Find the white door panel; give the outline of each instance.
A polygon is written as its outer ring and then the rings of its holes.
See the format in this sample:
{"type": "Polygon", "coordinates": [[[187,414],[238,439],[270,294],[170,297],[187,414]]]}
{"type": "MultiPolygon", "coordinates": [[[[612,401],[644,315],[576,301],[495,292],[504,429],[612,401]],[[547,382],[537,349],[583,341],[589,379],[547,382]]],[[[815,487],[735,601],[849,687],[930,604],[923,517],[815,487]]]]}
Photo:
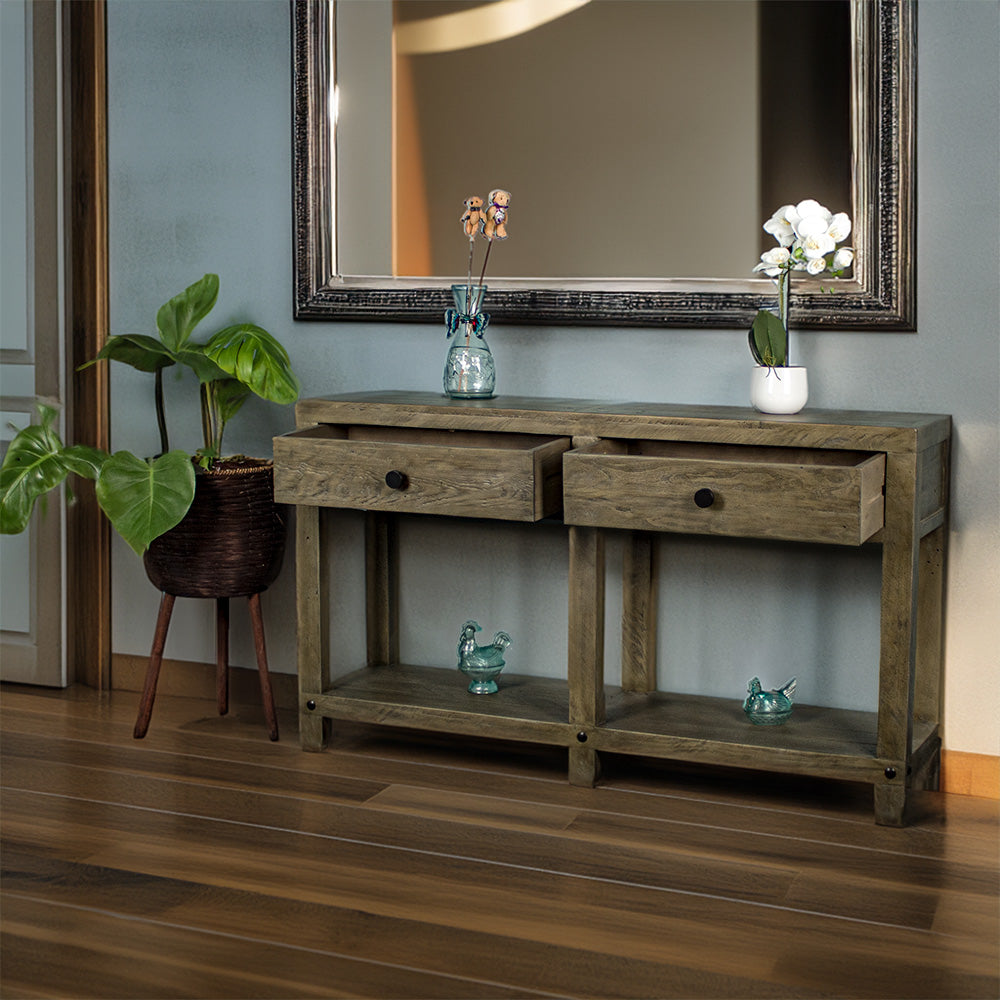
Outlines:
{"type": "MultiPolygon", "coordinates": [[[[57,2],[50,0],[0,0],[0,251],[3,263],[0,278],[0,445],[5,450],[16,429],[30,422],[36,396],[61,399],[62,314],[61,163],[59,84],[61,67],[57,2]],[[58,275],[55,289],[49,276],[58,275]]],[[[44,513],[37,510],[28,529],[21,535],[0,537],[0,676],[1,680],[64,686],[62,570],[64,529],[61,496],[52,496],[44,513]]]]}

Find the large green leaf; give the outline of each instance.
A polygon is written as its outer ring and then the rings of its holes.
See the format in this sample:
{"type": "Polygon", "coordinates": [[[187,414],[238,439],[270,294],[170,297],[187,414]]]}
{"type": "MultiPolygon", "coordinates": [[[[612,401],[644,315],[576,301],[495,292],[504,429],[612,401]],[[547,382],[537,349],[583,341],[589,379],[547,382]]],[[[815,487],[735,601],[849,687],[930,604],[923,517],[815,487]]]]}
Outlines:
{"type": "Polygon", "coordinates": [[[223,424],[229,421],[239,410],[250,394],[250,389],[236,378],[225,378],[216,382],[213,386],[216,402],[223,424]]]}
{"type": "Polygon", "coordinates": [[[204,345],[189,343],[175,355],[177,362],[191,368],[201,383],[205,383],[227,378],[227,373],[221,370],[217,364],[206,355],[204,345]]]}
{"type": "Polygon", "coordinates": [[[779,317],[768,310],[759,310],[749,331],[749,344],[751,352],[758,364],[770,366],[784,366],[787,362],[787,333],[779,317]]]}
{"type": "Polygon", "coordinates": [[[175,449],[154,460],[144,461],[128,452],[120,451],[109,457],[102,467],[96,486],[98,502],[117,531],[136,553],[141,556],[153,540],[180,522],[190,507],[195,491],[195,475],[190,455],[175,449]]]}
{"type": "Polygon", "coordinates": [[[143,372],[154,372],[174,364],[174,359],[166,346],[154,338],[139,334],[112,336],[94,359],[80,366],[80,370],[88,367],[100,360],[113,360],[123,362],[143,372]]]}
{"type": "Polygon", "coordinates": [[[211,310],[215,304],[219,288],[219,277],[214,274],[206,274],[199,280],[171,299],[160,308],[157,314],[157,326],[163,344],[172,352],[176,353],[186,344],[194,328],[211,310]]]}
{"type": "Polygon", "coordinates": [[[262,398],[281,404],[293,403],[298,397],[301,386],[291,369],[288,355],[280,343],[266,331],[252,324],[238,324],[227,328],[214,335],[205,346],[205,352],[223,371],[237,379],[262,398]]]}
{"type": "Polygon", "coordinates": [[[65,446],[54,426],[57,414],[54,408],[40,404],[41,424],[21,429],[11,442],[0,470],[0,532],[7,534],[19,533],[25,529],[37,500],[59,485],[72,473],[95,479],[107,455],[97,449],[81,445],[65,446]]]}

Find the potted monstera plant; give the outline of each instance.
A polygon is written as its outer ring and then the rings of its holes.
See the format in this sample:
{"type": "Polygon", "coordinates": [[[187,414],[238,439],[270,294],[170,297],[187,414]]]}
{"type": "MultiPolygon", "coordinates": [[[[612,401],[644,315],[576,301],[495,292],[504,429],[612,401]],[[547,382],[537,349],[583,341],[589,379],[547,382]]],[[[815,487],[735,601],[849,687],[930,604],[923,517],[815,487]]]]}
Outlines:
{"type": "Polygon", "coordinates": [[[155,457],[141,457],[127,451],[106,452],[85,446],[63,444],[56,428],[57,410],[41,403],[39,423],[18,431],[0,468],[0,532],[9,533],[24,531],[36,502],[74,473],[94,480],[98,503],[118,533],[143,560],[148,577],[169,601],[157,627],[164,635],[174,597],[255,597],[272,583],[280,570],[285,542],[285,525],[281,510],[273,501],[273,468],[270,460],[222,455],[224,428],[252,393],[271,402],[288,405],[297,399],[300,387],[284,347],[266,331],[250,322],[226,326],[201,343],[192,338],[194,330],[215,305],[219,289],[218,275],[207,274],[159,308],[156,319],[157,335],[129,334],[111,337],[92,364],[107,360],[125,363],[154,377],[154,404],[161,449],[155,457]],[[163,371],[177,365],[188,367],[197,378],[203,441],[194,453],[170,447],[164,406],[163,371]]]}

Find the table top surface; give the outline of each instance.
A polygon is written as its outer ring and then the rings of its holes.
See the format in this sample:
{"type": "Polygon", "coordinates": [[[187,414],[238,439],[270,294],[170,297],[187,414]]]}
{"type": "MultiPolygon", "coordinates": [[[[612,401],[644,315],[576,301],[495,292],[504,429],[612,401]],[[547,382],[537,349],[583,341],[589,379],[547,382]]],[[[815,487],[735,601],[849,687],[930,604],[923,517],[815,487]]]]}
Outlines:
{"type": "Polygon", "coordinates": [[[478,400],[457,400],[435,392],[390,390],[341,394],[300,400],[295,409],[299,428],[319,423],[349,423],[454,429],[458,428],[512,432],[608,437],[644,437],[790,446],[860,448],[907,451],[919,450],[950,438],[951,420],[949,415],[908,412],[807,409],[793,415],[764,414],[747,407],[541,397],[503,396],[478,400]]]}

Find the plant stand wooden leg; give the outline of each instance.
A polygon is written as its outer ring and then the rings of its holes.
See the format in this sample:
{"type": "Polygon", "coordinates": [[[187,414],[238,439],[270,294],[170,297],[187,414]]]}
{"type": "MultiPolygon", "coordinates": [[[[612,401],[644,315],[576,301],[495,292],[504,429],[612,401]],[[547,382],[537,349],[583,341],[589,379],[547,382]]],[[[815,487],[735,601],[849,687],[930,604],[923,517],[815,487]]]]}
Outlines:
{"type": "Polygon", "coordinates": [[[216,635],[216,682],[218,713],[225,716],[228,712],[229,704],[229,665],[228,661],[229,643],[229,598],[217,598],[216,635]]]}
{"type": "Polygon", "coordinates": [[[146,735],[150,721],[155,697],[159,672],[161,667],[167,632],[175,600],[175,595],[162,593],[149,664],[147,670],[137,718],[133,734],[135,739],[142,739],[146,735]]]}
{"type": "Polygon", "coordinates": [[[262,614],[259,594],[255,594],[248,597],[259,674],[263,706],[271,740],[276,741],[279,737],[275,706],[267,662],[262,614]]]}

